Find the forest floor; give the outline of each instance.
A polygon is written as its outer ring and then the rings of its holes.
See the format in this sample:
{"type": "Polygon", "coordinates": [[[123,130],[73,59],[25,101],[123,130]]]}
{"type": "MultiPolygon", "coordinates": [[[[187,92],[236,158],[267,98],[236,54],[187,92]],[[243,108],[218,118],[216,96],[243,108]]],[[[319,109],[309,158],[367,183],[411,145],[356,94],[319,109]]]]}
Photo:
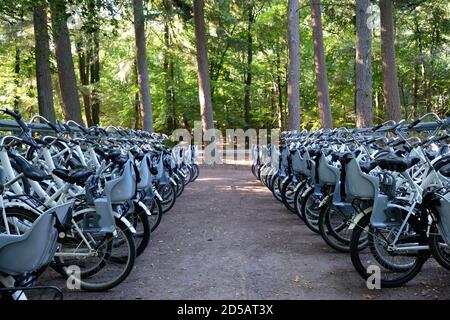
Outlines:
{"type": "MultiPolygon", "coordinates": [[[[64,299],[287,299],[450,299],[450,274],[432,261],[427,262],[422,272],[413,281],[399,289],[368,290],[364,282],[354,270],[348,255],[337,253],[328,247],[318,235],[312,233],[294,214],[290,214],[251,174],[249,167],[222,165],[214,167],[201,166],[201,174],[197,181],[189,185],[172,210],[164,216],[160,226],[152,235],[150,247],[137,260],[133,271],[124,283],[110,291],[101,293],[76,292],[64,290],[64,299]]],[[[65,285],[58,277],[50,276],[56,285],[65,285]]]]}

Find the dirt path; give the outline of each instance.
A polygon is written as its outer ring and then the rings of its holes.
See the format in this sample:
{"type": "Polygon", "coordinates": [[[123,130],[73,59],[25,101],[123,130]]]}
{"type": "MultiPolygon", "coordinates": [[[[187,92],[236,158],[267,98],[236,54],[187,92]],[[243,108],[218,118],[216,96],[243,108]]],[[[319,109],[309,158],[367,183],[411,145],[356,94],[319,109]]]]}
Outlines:
{"type": "Polygon", "coordinates": [[[65,292],[65,299],[378,299],[450,299],[450,273],[432,263],[427,263],[424,271],[413,281],[403,288],[369,291],[353,269],[348,255],[336,253],[325,245],[320,236],[311,233],[295,215],[291,214],[273,198],[269,191],[253,178],[248,168],[219,166],[215,168],[203,167],[199,179],[188,187],[171,212],[164,216],[161,226],[152,236],[151,247],[138,259],[135,267],[127,281],[113,290],[103,293],[65,292]]]}

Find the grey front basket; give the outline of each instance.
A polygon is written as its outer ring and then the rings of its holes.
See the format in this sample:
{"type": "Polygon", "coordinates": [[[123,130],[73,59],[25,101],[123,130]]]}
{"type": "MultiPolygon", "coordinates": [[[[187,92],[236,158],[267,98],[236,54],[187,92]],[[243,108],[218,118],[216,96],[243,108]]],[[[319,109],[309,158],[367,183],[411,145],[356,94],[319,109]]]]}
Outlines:
{"type": "Polygon", "coordinates": [[[349,163],[346,166],[346,172],[345,185],[346,191],[348,195],[354,198],[367,199],[373,199],[377,197],[379,190],[379,178],[362,172],[358,163],[355,159],[351,159],[349,163]]]}
{"type": "Polygon", "coordinates": [[[128,160],[125,164],[122,172],[120,176],[109,181],[105,183],[104,192],[106,196],[111,202],[112,204],[117,203],[122,203],[133,198],[136,192],[136,176],[134,170],[132,161],[128,160]]]}
{"type": "Polygon", "coordinates": [[[84,214],[83,219],[83,232],[108,233],[112,233],[116,228],[112,207],[110,201],[105,197],[101,197],[94,200],[95,211],[84,214]]]}
{"type": "Polygon", "coordinates": [[[83,231],[90,232],[112,233],[116,228],[112,204],[120,204],[134,198],[136,191],[136,174],[135,174],[132,161],[128,160],[124,165],[122,172],[119,177],[117,177],[105,183],[104,192],[104,196],[94,199],[95,212],[86,213],[83,218],[83,231]]]}
{"type": "Polygon", "coordinates": [[[296,150],[293,156],[292,161],[292,168],[294,173],[296,174],[303,173],[301,174],[306,174],[307,170],[307,165],[306,161],[301,155],[300,150],[296,150]]]}
{"type": "Polygon", "coordinates": [[[56,207],[42,214],[32,225],[32,226],[21,235],[16,235],[0,234],[0,272],[13,276],[27,273],[35,271],[49,264],[53,258],[57,248],[57,240],[58,232],[54,227],[56,220],[55,215],[60,221],[64,221],[65,217],[73,203],[67,203],[56,207]]]}
{"type": "Polygon", "coordinates": [[[150,167],[151,159],[149,154],[146,154],[143,158],[140,164],[139,171],[140,176],[140,180],[137,186],[138,190],[145,190],[152,186],[152,179],[153,181],[152,175],[150,171],[150,167]]]}
{"type": "Polygon", "coordinates": [[[340,169],[329,164],[323,152],[322,153],[319,162],[318,170],[319,182],[320,185],[334,185],[339,182],[340,173],[340,169]]]}
{"type": "Polygon", "coordinates": [[[158,160],[157,167],[157,173],[155,177],[155,179],[159,181],[159,183],[164,185],[165,184],[169,183],[169,177],[164,167],[164,155],[165,154],[161,153],[158,160]]]}

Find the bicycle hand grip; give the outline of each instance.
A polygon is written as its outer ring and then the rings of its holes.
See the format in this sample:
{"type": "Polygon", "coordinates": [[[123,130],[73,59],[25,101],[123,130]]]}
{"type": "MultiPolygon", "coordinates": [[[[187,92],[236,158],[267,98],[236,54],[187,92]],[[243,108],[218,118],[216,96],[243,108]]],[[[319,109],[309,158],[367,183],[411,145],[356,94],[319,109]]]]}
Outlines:
{"type": "Polygon", "coordinates": [[[22,117],[21,115],[9,109],[5,108],[4,110],[4,114],[5,113],[16,119],[21,119],[22,117]]]}
{"type": "Polygon", "coordinates": [[[383,125],[381,123],[380,125],[374,126],[372,129],[374,132],[380,129],[383,125]]]}
{"type": "Polygon", "coordinates": [[[61,130],[54,124],[50,122],[47,123],[50,128],[54,130],[54,131],[59,133],[61,130]]]}
{"type": "Polygon", "coordinates": [[[85,134],[88,134],[89,132],[86,128],[80,125],[76,126],[85,134]]]}
{"type": "Polygon", "coordinates": [[[408,125],[408,129],[412,129],[414,127],[419,123],[422,121],[419,119],[418,119],[416,120],[410,124],[408,125]]]}
{"type": "Polygon", "coordinates": [[[446,134],[434,140],[436,142],[438,142],[446,139],[450,136],[446,134]]]}

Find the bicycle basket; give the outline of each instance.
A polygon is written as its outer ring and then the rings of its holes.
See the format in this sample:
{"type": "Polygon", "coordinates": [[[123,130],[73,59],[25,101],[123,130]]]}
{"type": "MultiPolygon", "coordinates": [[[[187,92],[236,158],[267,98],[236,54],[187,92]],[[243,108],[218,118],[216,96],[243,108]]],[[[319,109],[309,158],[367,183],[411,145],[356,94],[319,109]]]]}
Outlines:
{"type": "Polygon", "coordinates": [[[95,207],[95,211],[89,212],[84,214],[83,221],[83,232],[109,233],[112,233],[116,227],[114,217],[112,210],[111,204],[106,197],[101,197],[94,200],[95,207]]]}

